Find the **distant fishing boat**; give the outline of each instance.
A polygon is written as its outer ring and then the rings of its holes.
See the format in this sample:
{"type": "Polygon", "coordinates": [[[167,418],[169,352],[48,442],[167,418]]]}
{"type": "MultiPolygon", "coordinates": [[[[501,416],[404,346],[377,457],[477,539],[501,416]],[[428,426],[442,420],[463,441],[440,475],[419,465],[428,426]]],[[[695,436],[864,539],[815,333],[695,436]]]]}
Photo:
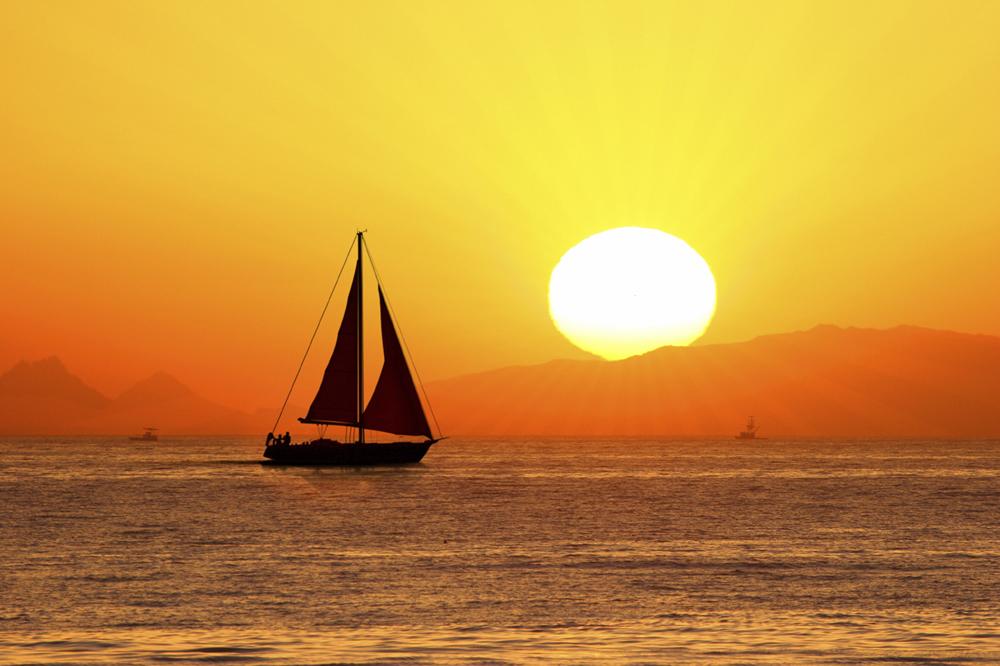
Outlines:
{"type": "MultiPolygon", "coordinates": [[[[289,434],[275,436],[274,432],[268,434],[264,457],[277,464],[357,466],[418,463],[430,447],[443,437],[433,435],[418,393],[379,278],[362,231],[356,235],[357,257],[353,279],[333,351],[317,392],[305,417],[297,419],[302,423],[318,425],[319,437],[314,440],[293,444],[289,434]],[[380,305],[381,337],[383,352],[383,367],[368,405],[364,404],[364,358],[363,255],[368,257],[376,278],[380,305]],[[372,442],[366,435],[371,430],[397,435],[422,437],[421,441],[372,442]],[[328,426],[344,426],[346,430],[344,443],[325,436],[328,426]]],[[[284,410],[283,406],[274,425],[276,429],[284,410]]]]}
{"type": "Polygon", "coordinates": [[[755,422],[754,416],[749,416],[744,430],[739,433],[736,437],[736,439],[743,440],[748,440],[765,439],[757,435],[759,428],[755,422]]]}
{"type": "Polygon", "coordinates": [[[145,427],[143,434],[129,437],[131,441],[141,441],[154,442],[158,441],[158,437],[157,432],[158,428],[154,427],[145,427]]]}

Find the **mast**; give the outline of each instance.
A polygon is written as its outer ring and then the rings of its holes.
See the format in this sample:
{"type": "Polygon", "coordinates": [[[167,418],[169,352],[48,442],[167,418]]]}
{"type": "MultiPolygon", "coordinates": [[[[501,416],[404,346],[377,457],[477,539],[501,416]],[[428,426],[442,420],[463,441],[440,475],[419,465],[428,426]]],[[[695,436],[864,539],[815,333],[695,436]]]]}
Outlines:
{"type": "Polygon", "coordinates": [[[357,289],[357,311],[358,315],[357,330],[357,353],[358,363],[357,386],[357,398],[358,444],[364,444],[364,425],[363,421],[364,411],[364,360],[363,327],[364,323],[363,314],[363,272],[362,257],[363,231],[357,231],[357,272],[358,276],[357,289]]]}

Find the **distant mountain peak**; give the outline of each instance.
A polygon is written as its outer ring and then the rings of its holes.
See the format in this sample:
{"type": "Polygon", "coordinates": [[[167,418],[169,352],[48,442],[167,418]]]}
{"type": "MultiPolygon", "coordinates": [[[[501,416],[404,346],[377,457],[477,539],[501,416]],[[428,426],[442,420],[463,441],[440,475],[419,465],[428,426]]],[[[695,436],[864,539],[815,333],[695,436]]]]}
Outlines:
{"type": "Polygon", "coordinates": [[[22,360],[0,376],[0,411],[7,420],[21,420],[25,418],[59,420],[69,413],[75,415],[104,407],[109,399],[71,373],[57,356],[52,356],[35,361],[22,360]]]}
{"type": "Polygon", "coordinates": [[[34,361],[23,359],[16,364],[5,373],[2,377],[22,375],[30,373],[35,374],[45,373],[62,374],[70,375],[61,359],[54,355],[34,361]]]}
{"type": "Polygon", "coordinates": [[[159,371],[137,383],[125,391],[117,398],[116,402],[146,401],[153,400],[158,401],[191,397],[195,394],[190,388],[168,373],[159,371]]]}
{"type": "Polygon", "coordinates": [[[169,433],[233,433],[262,431],[265,419],[252,417],[239,411],[213,403],[199,396],[175,377],[165,372],[157,372],[138,382],[112,401],[102,395],[67,370],[59,358],[54,356],[35,361],[21,361],[0,376],[0,434],[33,434],[136,433],[143,427],[152,424],[169,433]]]}
{"type": "Polygon", "coordinates": [[[69,371],[58,357],[51,356],[35,361],[21,360],[0,377],[0,391],[24,395],[40,393],[48,393],[60,395],[69,394],[76,394],[89,402],[106,402],[106,398],[69,371]]]}

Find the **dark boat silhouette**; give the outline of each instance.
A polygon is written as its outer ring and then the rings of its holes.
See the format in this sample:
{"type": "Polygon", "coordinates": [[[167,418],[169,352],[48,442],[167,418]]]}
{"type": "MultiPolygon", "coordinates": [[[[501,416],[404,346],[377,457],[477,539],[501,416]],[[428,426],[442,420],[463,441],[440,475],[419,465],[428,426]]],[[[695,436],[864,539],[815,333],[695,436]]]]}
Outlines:
{"type": "MultiPolygon", "coordinates": [[[[354,275],[334,348],[316,395],[305,417],[297,419],[303,423],[318,425],[321,436],[315,440],[293,444],[288,433],[282,436],[268,435],[264,456],[272,463],[287,465],[322,465],[357,466],[417,463],[440,437],[434,437],[418,393],[385,296],[379,275],[372,261],[363,232],[357,232],[357,257],[354,275]],[[383,367],[368,405],[364,405],[364,360],[363,255],[368,256],[378,284],[383,355],[383,367]],[[371,430],[405,436],[420,436],[423,441],[400,441],[377,443],[366,440],[366,432],[371,430]],[[347,427],[348,441],[342,442],[324,436],[330,425],[347,427]]],[[[288,400],[287,395],[275,425],[276,429],[288,400]]],[[[292,383],[293,387],[304,362],[304,358],[292,383]]]]}
{"type": "Polygon", "coordinates": [[[158,441],[158,437],[157,432],[158,428],[154,427],[145,427],[142,435],[133,436],[129,437],[131,441],[141,441],[154,442],[158,441]]]}
{"type": "Polygon", "coordinates": [[[766,439],[758,436],[759,425],[758,427],[753,416],[749,416],[744,430],[739,433],[736,437],[736,439],[743,440],[751,440],[766,439]]]}

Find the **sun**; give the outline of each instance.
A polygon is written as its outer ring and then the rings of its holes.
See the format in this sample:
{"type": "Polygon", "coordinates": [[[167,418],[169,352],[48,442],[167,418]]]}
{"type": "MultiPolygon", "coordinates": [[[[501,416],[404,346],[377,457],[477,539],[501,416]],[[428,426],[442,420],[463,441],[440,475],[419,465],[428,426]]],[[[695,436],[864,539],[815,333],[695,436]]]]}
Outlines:
{"type": "Polygon", "coordinates": [[[708,264],[694,249],[681,239],[657,229],[638,227],[622,227],[608,230],[586,238],[566,252],[552,271],[549,284],[549,303],[550,315],[557,329],[576,346],[609,360],[615,360],[643,353],[665,345],[688,345],[702,335],[712,319],[716,304],[716,284],[708,264]]]}

